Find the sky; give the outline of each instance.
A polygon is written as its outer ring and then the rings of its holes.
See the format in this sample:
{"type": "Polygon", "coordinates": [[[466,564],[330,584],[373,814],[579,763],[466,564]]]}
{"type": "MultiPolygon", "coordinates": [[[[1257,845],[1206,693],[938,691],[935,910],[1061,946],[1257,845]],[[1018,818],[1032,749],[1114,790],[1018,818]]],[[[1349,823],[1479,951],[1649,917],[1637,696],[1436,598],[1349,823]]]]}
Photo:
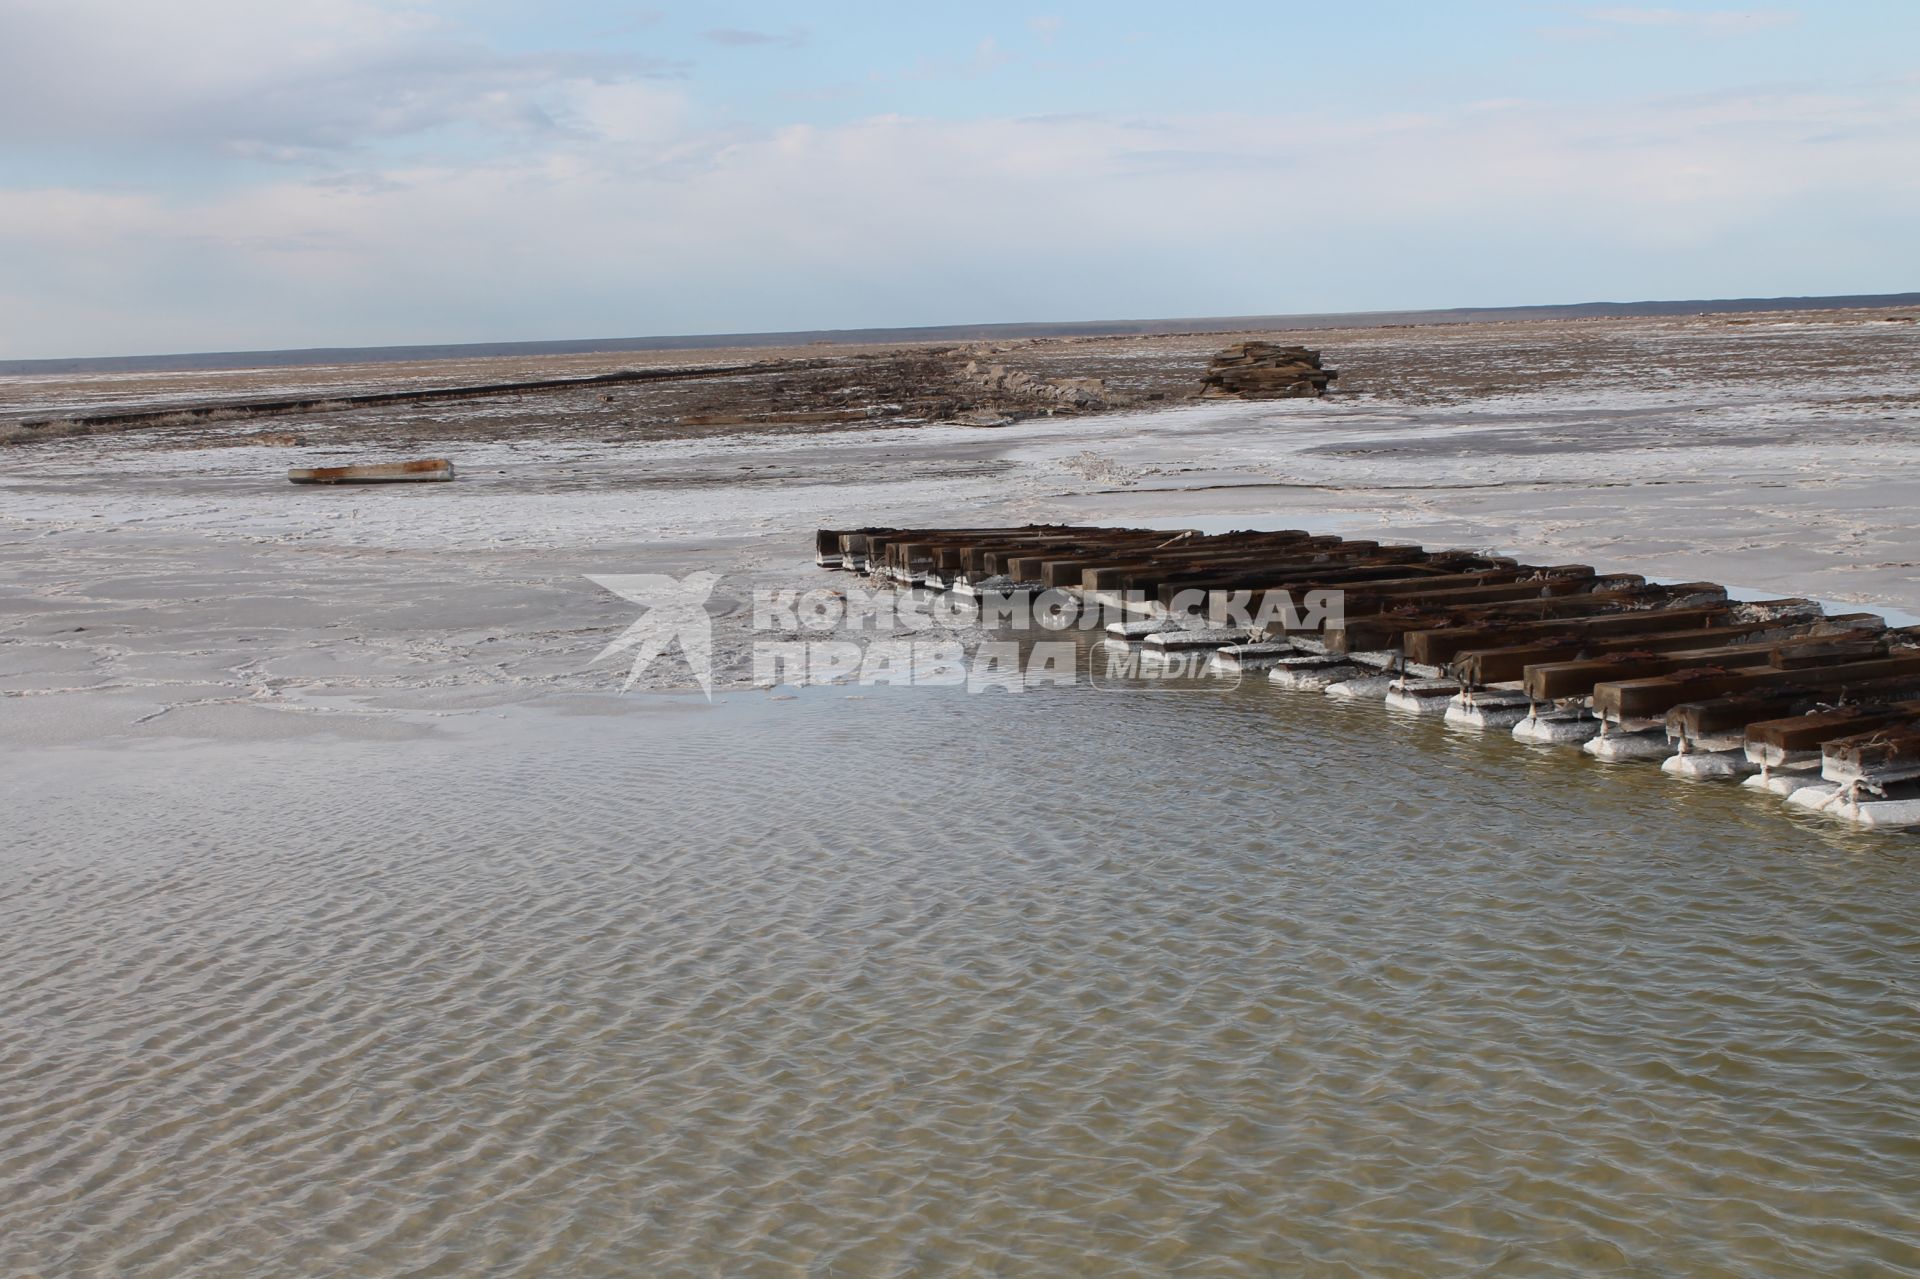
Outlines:
{"type": "Polygon", "coordinates": [[[0,358],[1057,320],[1295,313],[1614,300],[1897,292],[1920,286],[1920,4],[1847,0],[1755,7],[1403,0],[947,5],[471,0],[0,0],[0,358]]]}

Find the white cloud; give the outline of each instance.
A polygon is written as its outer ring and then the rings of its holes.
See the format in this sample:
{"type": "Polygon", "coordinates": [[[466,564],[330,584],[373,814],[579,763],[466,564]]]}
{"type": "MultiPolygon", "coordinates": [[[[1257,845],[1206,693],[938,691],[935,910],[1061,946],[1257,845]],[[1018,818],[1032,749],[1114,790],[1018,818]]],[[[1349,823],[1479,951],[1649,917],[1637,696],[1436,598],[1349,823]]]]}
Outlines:
{"type": "MultiPolygon", "coordinates": [[[[1262,312],[1684,294],[1896,290],[1919,283],[1920,180],[1910,157],[1920,130],[1920,82],[1895,82],[1852,93],[1769,89],[1567,108],[1504,98],[1394,115],[1112,115],[1084,112],[949,121],[883,116],[829,126],[714,130],[694,108],[684,84],[648,77],[657,67],[572,55],[510,55],[461,39],[437,6],[383,7],[368,0],[180,0],[128,10],[93,34],[108,0],[6,0],[20,38],[0,47],[0,144],[59,145],[78,155],[139,142],[286,160],[276,172],[246,167],[212,183],[0,186],[0,356],[471,340],[1087,316],[1262,312]],[[482,134],[480,145],[415,145],[436,131],[482,134]]],[[[992,71],[1009,55],[990,40],[938,68],[943,75],[992,71]]]]}
{"type": "Polygon", "coordinates": [[[1810,242],[1792,229],[1816,205],[1837,228],[1861,210],[1897,229],[1920,217],[1920,188],[1904,161],[1920,123],[1920,92],[1870,98],[1756,95],[1611,107],[1590,114],[1515,108],[1375,119],[1215,116],[1132,123],[1096,116],[942,122],[895,117],[751,136],[706,136],[689,128],[673,87],[575,83],[566,99],[571,130],[543,150],[462,164],[394,166],[321,183],[288,179],[178,199],[60,189],[0,192],[0,257],[17,264],[8,286],[34,305],[0,315],[0,352],[8,355],[701,331],[1073,316],[1256,312],[1643,295],[1846,290],[1869,267],[1879,288],[1913,287],[1920,262],[1903,233],[1810,242]]]}
{"type": "Polygon", "coordinates": [[[288,4],[241,0],[171,0],[164,4],[127,5],[110,0],[8,0],[5,39],[0,41],[0,144],[129,145],[214,149],[283,160],[461,125],[494,134],[539,134],[555,128],[549,90],[568,79],[621,80],[675,72],[671,63],[585,53],[509,54],[473,41],[430,8],[392,7],[361,0],[309,0],[288,4]]]}
{"type": "Polygon", "coordinates": [[[617,82],[573,81],[555,87],[550,95],[563,119],[592,138],[611,143],[666,146],[688,134],[687,105],[683,93],[661,84],[638,81],[617,82]]]}

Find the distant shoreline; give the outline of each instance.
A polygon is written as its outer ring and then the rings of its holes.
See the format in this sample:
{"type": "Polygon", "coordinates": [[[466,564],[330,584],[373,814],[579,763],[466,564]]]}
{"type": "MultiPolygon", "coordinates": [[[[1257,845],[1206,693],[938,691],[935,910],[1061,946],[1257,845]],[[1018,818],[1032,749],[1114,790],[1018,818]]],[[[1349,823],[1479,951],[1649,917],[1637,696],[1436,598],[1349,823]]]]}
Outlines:
{"type": "Polygon", "coordinates": [[[1651,317],[1746,312],[1805,311],[1920,306],[1920,291],[1897,294],[1588,303],[1504,307],[1133,320],[996,323],[938,326],[369,347],[335,347],[146,355],[0,360],[0,376],[75,373],[198,371],[409,362],[498,357],[842,344],[861,345],[1014,339],[1385,327],[1527,320],[1651,317]]]}

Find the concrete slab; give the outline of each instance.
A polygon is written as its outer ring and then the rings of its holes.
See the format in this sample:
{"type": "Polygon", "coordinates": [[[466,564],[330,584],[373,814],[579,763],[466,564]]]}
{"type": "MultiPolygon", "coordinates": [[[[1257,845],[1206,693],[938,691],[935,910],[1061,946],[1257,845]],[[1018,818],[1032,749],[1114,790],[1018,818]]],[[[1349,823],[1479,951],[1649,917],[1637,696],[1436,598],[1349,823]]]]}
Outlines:
{"type": "Polygon", "coordinates": [[[1415,714],[1428,715],[1444,714],[1450,701],[1463,690],[1457,681],[1444,679],[1414,679],[1400,678],[1393,681],[1384,694],[1385,704],[1390,708],[1415,714]]]}
{"type": "Polygon", "coordinates": [[[1445,722],[1450,726],[1469,731],[1492,731],[1512,728],[1531,714],[1532,703],[1523,694],[1485,691],[1463,692],[1448,700],[1445,711],[1445,722]]]}
{"type": "Polygon", "coordinates": [[[1662,771],[1670,776],[1689,781],[1716,780],[1730,780],[1753,771],[1754,767],[1746,759],[1743,752],[1729,751],[1701,751],[1696,750],[1681,754],[1673,754],[1662,762],[1662,771]]]}
{"type": "Polygon", "coordinates": [[[1603,736],[1595,736],[1584,744],[1583,749],[1595,758],[1609,762],[1663,759],[1672,749],[1663,729],[1631,733],[1614,732],[1603,736]]]}
{"type": "Polygon", "coordinates": [[[1253,638],[1247,630],[1234,628],[1201,628],[1197,629],[1177,628],[1149,633],[1140,641],[1147,650],[1169,651],[1215,649],[1249,642],[1253,638]]]}
{"type": "Polygon", "coordinates": [[[1360,668],[1339,658],[1321,655],[1277,659],[1268,673],[1268,680],[1278,687],[1303,691],[1324,691],[1331,686],[1360,674],[1360,668]]]}
{"type": "Polygon", "coordinates": [[[1183,628],[1181,622],[1171,617],[1153,619],[1110,623],[1104,628],[1109,637],[1132,641],[1141,641],[1152,635],[1183,628]]]}
{"type": "Polygon", "coordinates": [[[1524,717],[1513,726],[1512,735],[1516,740],[1540,744],[1578,745],[1597,737],[1601,730],[1600,722],[1584,710],[1553,710],[1524,717]]]}
{"type": "Polygon", "coordinates": [[[1741,783],[1743,787],[1772,794],[1785,798],[1809,784],[1809,775],[1774,772],[1770,773],[1754,773],[1741,783]]]}
{"type": "Polygon", "coordinates": [[[1356,668],[1356,673],[1348,678],[1327,686],[1324,692],[1331,697],[1353,700],[1369,700],[1383,696],[1396,680],[1397,676],[1365,673],[1364,668],[1356,668]]]}
{"type": "Polygon", "coordinates": [[[1229,645],[1214,652],[1210,659],[1210,668],[1231,672],[1266,669],[1282,658],[1295,655],[1296,651],[1291,644],[1283,641],[1268,641],[1229,645]]]}

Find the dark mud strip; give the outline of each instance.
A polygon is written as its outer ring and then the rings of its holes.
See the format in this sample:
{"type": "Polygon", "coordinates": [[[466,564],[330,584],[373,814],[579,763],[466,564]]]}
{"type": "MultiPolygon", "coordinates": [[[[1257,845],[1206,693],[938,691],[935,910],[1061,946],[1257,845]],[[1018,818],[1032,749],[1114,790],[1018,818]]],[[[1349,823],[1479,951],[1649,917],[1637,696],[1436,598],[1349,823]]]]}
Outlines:
{"type": "Polygon", "coordinates": [[[551,390],[572,390],[607,385],[795,372],[828,367],[830,360],[798,360],[679,369],[625,370],[591,376],[522,380],[462,386],[230,401],[203,405],[120,411],[32,421],[20,424],[28,430],[50,427],[119,427],[185,423],[198,420],[233,419],[417,402],[465,399],[551,390]]]}

